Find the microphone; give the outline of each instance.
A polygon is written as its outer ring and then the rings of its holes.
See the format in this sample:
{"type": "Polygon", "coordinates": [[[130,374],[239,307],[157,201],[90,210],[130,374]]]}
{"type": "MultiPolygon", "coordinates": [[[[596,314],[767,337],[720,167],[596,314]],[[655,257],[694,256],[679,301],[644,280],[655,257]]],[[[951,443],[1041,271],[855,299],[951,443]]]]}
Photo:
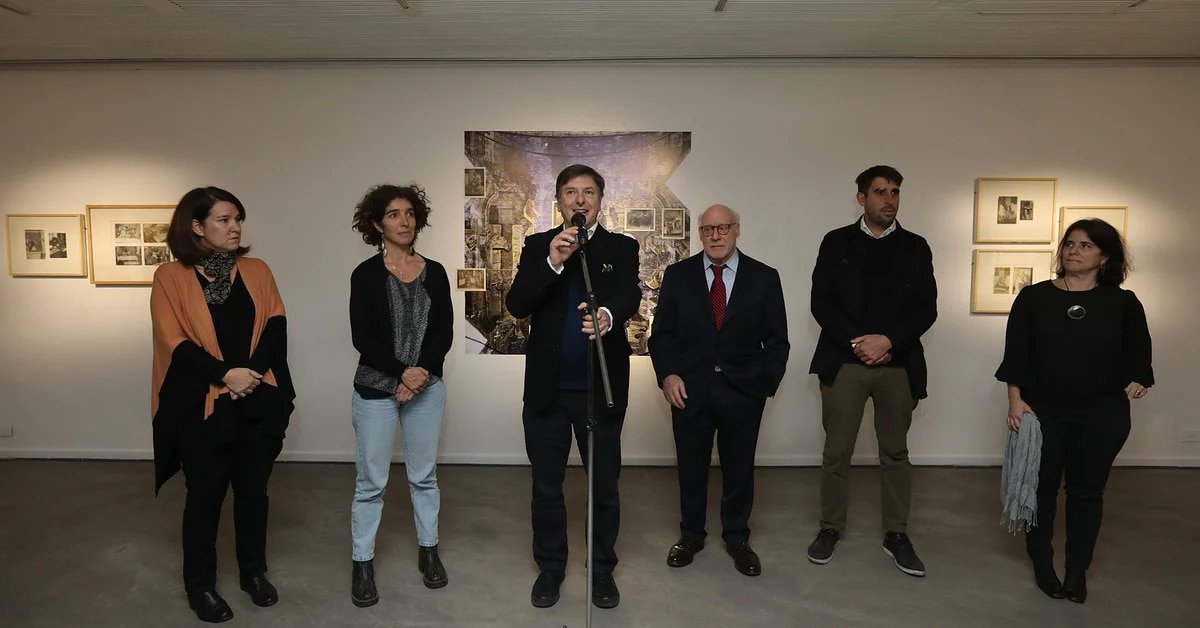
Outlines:
{"type": "Polygon", "coordinates": [[[587,230],[584,226],[586,222],[585,215],[578,213],[572,214],[571,225],[578,228],[578,234],[577,238],[581,247],[586,246],[587,242],[587,230]]]}

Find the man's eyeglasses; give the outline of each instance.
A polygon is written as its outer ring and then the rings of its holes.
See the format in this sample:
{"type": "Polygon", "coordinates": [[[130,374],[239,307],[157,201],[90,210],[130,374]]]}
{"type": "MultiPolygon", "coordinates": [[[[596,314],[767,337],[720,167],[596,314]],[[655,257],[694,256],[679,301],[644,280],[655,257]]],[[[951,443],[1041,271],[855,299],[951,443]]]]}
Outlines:
{"type": "Polygon", "coordinates": [[[727,235],[732,227],[739,223],[732,223],[713,225],[707,225],[699,227],[700,234],[704,237],[709,237],[713,234],[714,230],[721,235],[727,235]]]}

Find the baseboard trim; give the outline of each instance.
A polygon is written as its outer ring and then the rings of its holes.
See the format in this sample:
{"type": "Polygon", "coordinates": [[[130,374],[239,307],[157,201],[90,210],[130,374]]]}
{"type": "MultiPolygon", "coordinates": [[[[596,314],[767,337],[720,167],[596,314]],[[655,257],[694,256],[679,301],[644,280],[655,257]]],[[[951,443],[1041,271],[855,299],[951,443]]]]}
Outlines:
{"type": "MultiPolygon", "coordinates": [[[[151,460],[151,450],[129,449],[0,449],[0,459],[106,460],[151,460]]],[[[464,454],[444,453],[438,458],[441,464],[477,465],[528,466],[528,460],[524,454],[464,454]]],[[[912,457],[913,466],[999,467],[1004,459],[1000,456],[932,455],[912,457]]],[[[1125,467],[1200,467],[1200,457],[1119,457],[1114,465],[1125,467]]],[[[816,467],[821,465],[821,455],[777,455],[757,457],[756,465],[760,467],[816,467]]],[[[284,451],[278,460],[289,462],[354,462],[353,452],[326,452],[284,451]]],[[[623,460],[624,466],[675,466],[675,456],[627,456],[623,460]]],[[[851,461],[854,466],[873,466],[878,464],[877,456],[854,456],[851,461]]],[[[581,462],[577,456],[572,456],[568,464],[577,465],[581,462]]],[[[403,462],[403,455],[393,456],[394,462],[403,462]]]]}

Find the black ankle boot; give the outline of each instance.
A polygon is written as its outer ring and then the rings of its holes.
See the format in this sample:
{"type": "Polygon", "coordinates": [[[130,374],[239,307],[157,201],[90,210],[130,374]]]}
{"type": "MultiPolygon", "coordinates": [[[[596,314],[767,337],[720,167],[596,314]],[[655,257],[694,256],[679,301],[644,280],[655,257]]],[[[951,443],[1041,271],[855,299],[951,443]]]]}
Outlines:
{"type": "Polygon", "coordinates": [[[1064,595],[1061,582],[1057,576],[1052,563],[1034,563],[1034,570],[1035,581],[1039,589],[1043,591],[1046,595],[1054,599],[1062,599],[1064,595]]]}
{"type": "Polygon", "coordinates": [[[1068,571],[1065,576],[1062,589],[1064,596],[1069,600],[1081,604],[1085,603],[1088,594],[1086,584],[1085,571],[1074,572],[1068,571]]]}
{"type": "Polygon", "coordinates": [[[438,545],[430,547],[419,546],[418,563],[419,570],[423,575],[423,582],[427,588],[434,589],[446,586],[448,582],[448,577],[438,554],[438,545]]]}
{"type": "Polygon", "coordinates": [[[378,595],[374,577],[373,560],[366,561],[353,561],[352,574],[352,603],[358,607],[367,607],[375,605],[378,601],[378,595]]]}

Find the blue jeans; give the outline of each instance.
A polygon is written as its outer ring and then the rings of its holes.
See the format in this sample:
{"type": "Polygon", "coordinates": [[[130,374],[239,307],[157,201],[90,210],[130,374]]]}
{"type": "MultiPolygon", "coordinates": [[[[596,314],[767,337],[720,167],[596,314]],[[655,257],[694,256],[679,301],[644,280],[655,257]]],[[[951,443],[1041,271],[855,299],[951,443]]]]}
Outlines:
{"type": "Polygon", "coordinates": [[[405,463],[414,513],[418,544],[427,548],[438,545],[438,519],[440,507],[440,492],[436,476],[436,461],[446,398],[445,384],[439,379],[406,403],[400,404],[394,398],[365,399],[354,391],[352,398],[353,425],[356,433],[356,487],[351,512],[352,551],[354,561],[373,560],[376,537],[381,520],[397,425],[403,430],[405,463]]]}

